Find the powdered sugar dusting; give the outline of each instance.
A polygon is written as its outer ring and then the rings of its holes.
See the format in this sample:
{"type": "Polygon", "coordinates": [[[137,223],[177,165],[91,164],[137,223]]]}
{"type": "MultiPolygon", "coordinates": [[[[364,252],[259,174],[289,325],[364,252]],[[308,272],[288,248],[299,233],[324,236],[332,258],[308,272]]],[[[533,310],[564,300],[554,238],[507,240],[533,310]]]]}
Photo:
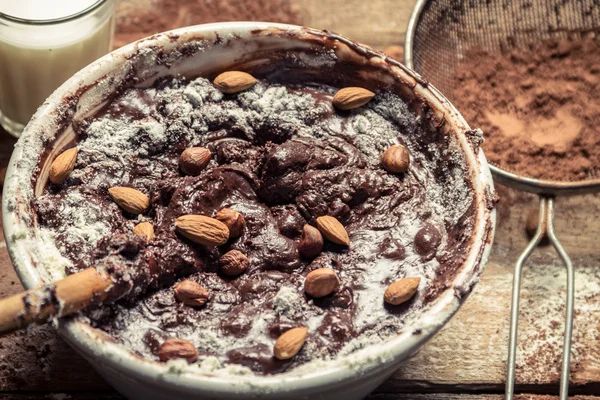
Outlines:
{"type": "Polygon", "coordinates": [[[76,207],[86,201],[79,193],[71,192],[65,198],[63,203],[64,207],[61,211],[63,215],[68,215],[72,217],[71,224],[65,229],[65,234],[72,238],[74,243],[82,241],[90,246],[94,246],[101,238],[110,233],[108,225],[102,222],[101,217],[101,210],[92,204],[88,204],[88,209],[86,213],[82,212],[81,207],[76,207]]]}
{"type": "MultiPolygon", "coordinates": [[[[521,301],[517,357],[517,371],[526,381],[536,383],[554,382],[559,379],[563,345],[566,296],[566,269],[559,259],[545,255],[532,256],[536,265],[543,265],[544,271],[524,271],[524,285],[526,289],[523,293],[521,301]],[[535,279],[530,278],[535,274],[535,279]]],[[[575,303],[574,325],[571,352],[571,373],[576,376],[580,367],[585,368],[586,363],[597,362],[597,349],[589,349],[588,344],[597,342],[600,326],[600,271],[574,259],[575,271],[575,303]]]]}
{"type": "Polygon", "coordinates": [[[273,306],[275,311],[278,315],[293,319],[299,315],[306,307],[306,303],[298,288],[287,286],[282,286],[274,297],[273,302],[273,306]]]}

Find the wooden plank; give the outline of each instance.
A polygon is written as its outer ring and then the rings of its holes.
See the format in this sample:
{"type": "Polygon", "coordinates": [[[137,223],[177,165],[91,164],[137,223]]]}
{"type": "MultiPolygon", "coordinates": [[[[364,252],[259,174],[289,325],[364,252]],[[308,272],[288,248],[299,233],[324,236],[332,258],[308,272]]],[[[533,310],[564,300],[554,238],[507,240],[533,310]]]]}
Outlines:
{"type": "MultiPolygon", "coordinates": [[[[367,397],[366,400],[398,400],[402,399],[421,400],[500,400],[504,399],[504,394],[487,394],[483,393],[479,394],[451,393],[387,393],[385,394],[374,394],[367,397]]],[[[526,394],[517,394],[514,396],[514,400],[557,400],[558,396],[534,394],[524,393],[526,394]]],[[[569,396],[570,400],[598,400],[600,397],[584,395],[569,396]]]]}
{"type": "Polygon", "coordinates": [[[96,392],[55,392],[51,393],[45,392],[16,392],[4,393],[0,392],[0,400],[125,400],[125,398],[115,392],[108,393],[96,392]]]}
{"type": "Polygon", "coordinates": [[[404,44],[409,18],[416,0],[381,0],[373,1],[321,0],[296,0],[295,2],[302,11],[303,18],[305,25],[322,29],[328,29],[377,48],[383,49],[391,45],[404,44]]]}
{"type": "Polygon", "coordinates": [[[117,6],[117,25],[127,25],[127,29],[118,29],[119,34],[115,37],[114,46],[120,47],[130,42],[155,33],[185,26],[217,21],[240,20],[268,20],[274,22],[292,23],[330,30],[343,34],[355,40],[383,49],[389,45],[400,44],[404,42],[409,19],[416,0],[382,0],[360,1],[328,0],[279,0],[272,2],[271,8],[279,6],[279,12],[269,9],[268,2],[257,2],[253,3],[233,0],[212,3],[205,1],[181,1],[176,6],[174,2],[164,2],[160,0],[121,0],[117,6]],[[147,5],[152,1],[152,7],[147,5]],[[152,21],[152,25],[145,21],[152,21]]]}
{"type": "Polygon", "coordinates": [[[108,384],[96,373],[92,366],[83,359],[61,339],[56,334],[52,327],[35,327],[29,332],[23,332],[15,333],[0,339],[0,391],[32,391],[36,390],[51,391],[78,390],[112,390],[108,384]]]}
{"type": "MultiPolygon", "coordinates": [[[[124,400],[124,397],[116,393],[92,392],[77,392],[9,392],[0,393],[0,400],[124,400]]],[[[374,394],[367,397],[366,400],[402,400],[406,399],[417,400],[502,400],[504,397],[500,394],[486,394],[442,393],[399,393],[393,394],[374,394]]],[[[516,394],[514,400],[557,400],[558,396],[531,394],[516,394]]],[[[569,398],[572,400],[599,400],[600,397],[585,395],[576,395],[569,398]]]]}

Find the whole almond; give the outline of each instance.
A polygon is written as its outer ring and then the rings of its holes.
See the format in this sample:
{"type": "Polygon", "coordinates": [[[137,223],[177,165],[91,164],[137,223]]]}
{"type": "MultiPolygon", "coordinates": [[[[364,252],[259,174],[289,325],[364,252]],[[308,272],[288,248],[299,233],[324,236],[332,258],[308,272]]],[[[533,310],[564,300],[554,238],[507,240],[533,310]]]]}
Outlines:
{"type": "Polygon", "coordinates": [[[309,329],[305,327],[299,327],[290,329],[282,334],[277,340],[274,346],[274,357],[280,360],[286,360],[295,356],[300,350],[304,344],[309,329]]]}
{"type": "Polygon", "coordinates": [[[198,352],[195,346],[190,342],[184,339],[169,338],[158,348],[158,354],[160,361],[165,362],[174,359],[185,359],[189,363],[195,362],[198,358],[198,352]]]}
{"type": "Polygon", "coordinates": [[[420,283],[420,277],[414,277],[412,278],[404,278],[396,281],[389,285],[386,290],[384,294],[384,301],[389,304],[394,305],[399,305],[411,299],[416,293],[420,283]]]}
{"type": "Polygon", "coordinates": [[[358,87],[348,87],[339,90],[333,97],[333,103],[338,109],[345,110],[349,110],[357,108],[362,106],[369,102],[375,95],[374,93],[366,89],[358,87]]]}
{"type": "Polygon", "coordinates": [[[398,145],[393,145],[383,152],[381,159],[381,163],[385,170],[391,173],[402,173],[407,171],[409,167],[410,161],[410,155],[406,147],[400,144],[396,144],[398,145]]]}
{"type": "Polygon", "coordinates": [[[49,173],[49,178],[52,183],[56,184],[60,184],[64,183],[74,168],[77,156],[77,148],[75,147],[65,151],[55,158],[51,165],[49,173]]]}
{"type": "Polygon", "coordinates": [[[135,189],[127,187],[113,187],[108,189],[110,195],[117,204],[124,210],[132,214],[144,214],[150,207],[150,200],[145,194],[135,189]]]}
{"type": "Polygon", "coordinates": [[[310,272],[306,277],[304,286],[306,293],[313,297],[317,298],[326,296],[333,292],[338,286],[339,282],[335,271],[329,268],[320,268],[310,272]]]}
{"type": "Polygon", "coordinates": [[[175,223],[176,230],[183,236],[196,243],[206,246],[218,246],[226,243],[229,237],[229,231],[226,225],[216,219],[201,215],[185,215],[178,218],[175,223]]]}
{"type": "Polygon", "coordinates": [[[174,293],[176,300],[188,306],[194,307],[198,307],[202,306],[206,304],[209,298],[209,294],[206,288],[199,284],[193,281],[189,280],[183,280],[174,286],[174,293]]]}
{"type": "Polygon", "coordinates": [[[138,236],[146,239],[146,242],[151,242],[154,238],[154,230],[153,225],[149,222],[140,222],[142,223],[136,225],[133,230],[133,233],[138,236]]]}
{"type": "Polygon", "coordinates": [[[310,225],[304,225],[298,248],[299,251],[302,256],[308,259],[313,259],[322,251],[323,247],[323,238],[321,232],[316,228],[310,225]]]}
{"type": "Polygon", "coordinates": [[[349,237],[344,227],[335,217],[329,216],[323,216],[316,219],[316,224],[318,229],[326,239],[334,243],[349,246],[350,242],[349,237]]]}
{"type": "Polygon", "coordinates": [[[197,176],[205,169],[208,164],[210,160],[212,155],[209,149],[201,147],[191,147],[193,148],[188,148],[183,151],[179,159],[179,164],[180,168],[186,175],[197,176]]]}
{"type": "Polygon", "coordinates": [[[217,76],[213,82],[216,87],[221,91],[228,94],[237,93],[245,90],[253,86],[257,82],[255,78],[251,75],[247,73],[239,71],[227,71],[217,76]]]}
{"type": "Polygon", "coordinates": [[[247,270],[249,263],[248,259],[245,254],[238,250],[232,250],[220,257],[219,262],[221,270],[225,275],[230,276],[236,276],[241,274],[247,270]]]}
{"type": "Polygon", "coordinates": [[[235,238],[240,236],[242,232],[243,228],[245,224],[245,219],[243,215],[239,212],[235,210],[228,208],[223,208],[217,212],[215,218],[223,223],[229,228],[230,238],[235,238]]]}

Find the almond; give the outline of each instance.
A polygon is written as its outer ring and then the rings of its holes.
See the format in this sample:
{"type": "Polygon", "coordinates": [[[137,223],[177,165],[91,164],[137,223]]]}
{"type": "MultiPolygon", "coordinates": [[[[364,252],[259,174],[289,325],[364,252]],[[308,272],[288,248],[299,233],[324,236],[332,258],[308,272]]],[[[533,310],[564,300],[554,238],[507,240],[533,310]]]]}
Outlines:
{"type": "Polygon", "coordinates": [[[145,194],[135,189],[127,187],[113,187],[108,189],[110,195],[120,208],[132,214],[142,214],[148,211],[150,207],[150,200],[145,194]]]}
{"type": "Polygon", "coordinates": [[[52,183],[56,184],[60,184],[64,183],[67,178],[74,168],[77,156],[77,148],[75,147],[65,151],[55,158],[51,165],[49,173],[49,178],[52,183]]]}
{"type": "Polygon", "coordinates": [[[339,282],[335,271],[329,268],[319,268],[309,273],[306,277],[304,286],[306,293],[313,297],[317,298],[326,296],[333,292],[338,286],[339,282]]]}
{"type": "Polygon", "coordinates": [[[133,232],[134,234],[138,236],[146,239],[146,242],[151,242],[154,238],[154,230],[153,225],[149,222],[142,222],[134,227],[133,232]]]}
{"type": "Polygon", "coordinates": [[[243,215],[239,212],[229,208],[223,208],[217,212],[215,218],[223,223],[229,228],[230,238],[235,238],[240,236],[242,232],[243,228],[245,224],[245,219],[243,215]]]}
{"type": "Polygon", "coordinates": [[[322,251],[323,247],[323,238],[321,232],[316,228],[310,225],[304,225],[298,248],[299,251],[302,256],[308,259],[313,259],[322,251]]]}
{"type": "Polygon", "coordinates": [[[249,262],[245,254],[238,250],[231,250],[222,256],[219,260],[221,270],[225,275],[230,276],[236,276],[246,271],[248,267],[249,262]]]}
{"type": "Polygon", "coordinates": [[[334,243],[349,246],[350,242],[349,237],[344,227],[335,217],[327,216],[323,216],[316,219],[316,224],[318,229],[322,234],[325,238],[334,243]]]}
{"type": "Polygon", "coordinates": [[[198,307],[202,306],[206,304],[209,298],[209,294],[206,288],[201,285],[200,284],[190,280],[183,280],[174,286],[174,293],[176,300],[188,306],[194,307],[198,307]]]}
{"type": "Polygon", "coordinates": [[[170,338],[165,340],[158,350],[158,354],[160,361],[165,362],[174,359],[185,359],[189,363],[195,362],[198,358],[198,352],[195,346],[190,342],[184,339],[170,338]]]}
{"type": "Polygon", "coordinates": [[[411,299],[416,293],[420,283],[420,277],[414,277],[412,278],[404,278],[396,281],[389,285],[386,290],[384,294],[384,301],[389,304],[394,305],[399,305],[411,299]]]}
{"type": "Polygon", "coordinates": [[[390,147],[382,154],[381,161],[383,168],[387,171],[391,173],[402,173],[407,171],[409,167],[410,161],[410,156],[408,151],[404,145],[398,144],[390,147]]]}
{"type": "Polygon", "coordinates": [[[206,246],[218,246],[226,243],[229,237],[229,231],[226,225],[216,219],[201,215],[185,215],[178,218],[175,223],[176,230],[183,236],[196,243],[206,246]]]}
{"type": "Polygon", "coordinates": [[[349,110],[357,108],[364,105],[370,101],[375,95],[374,93],[366,89],[358,87],[348,87],[339,90],[333,97],[333,103],[338,109],[345,110],[349,110]]]}
{"type": "Polygon", "coordinates": [[[208,164],[210,160],[212,155],[209,149],[201,147],[191,147],[193,148],[188,148],[183,151],[179,159],[179,165],[181,170],[187,175],[195,176],[199,175],[201,171],[205,169],[208,164]]]}
{"type": "Polygon", "coordinates": [[[245,90],[253,86],[257,82],[255,78],[251,75],[247,73],[239,71],[227,71],[217,76],[214,80],[214,85],[221,91],[228,94],[237,93],[245,90]]]}
{"type": "Polygon", "coordinates": [[[277,340],[274,346],[274,356],[280,360],[286,360],[295,356],[300,350],[304,344],[309,329],[305,327],[299,327],[290,329],[281,335],[277,340]]]}

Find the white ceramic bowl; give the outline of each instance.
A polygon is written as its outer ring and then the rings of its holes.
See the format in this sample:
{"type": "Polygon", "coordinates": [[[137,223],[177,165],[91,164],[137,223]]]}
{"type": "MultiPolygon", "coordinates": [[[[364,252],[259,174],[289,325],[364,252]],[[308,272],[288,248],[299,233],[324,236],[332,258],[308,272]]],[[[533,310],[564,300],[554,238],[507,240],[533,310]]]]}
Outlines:
{"type": "MultiPolygon", "coordinates": [[[[151,82],[157,77],[175,73],[195,76],[211,74],[236,67],[243,68],[270,63],[274,54],[283,50],[296,55],[296,59],[316,66],[320,62],[346,62],[363,66],[359,78],[392,85],[407,99],[416,100],[417,113],[424,104],[434,111],[436,124],[447,134],[455,137],[465,155],[474,187],[476,219],[467,259],[447,287],[415,321],[389,340],[332,361],[316,363],[314,368],[305,368],[301,374],[294,373],[272,376],[212,376],[189,369],[178,369],[134,355],[102,332],[75,318],[58,323],[59,333],[118,390],[131,399],[239,399],[255,396],[267,399],[358,399],[364,397],[394,372],[401,362],[413,353],[438,331],[457,310],[478,280],[490,249],[494,230],[493,189],[491,176],[485,158],[464,119],[444,97],[414,73],[381,53],[331,33],[294,26],[265,23],[236,22],[194,26],[152,36],[119,49],[86,67],[57,89],[38,111],[27,126],[14,151],[6,178],[2,209],[8,248],[17,273],[28,289],[60,277],[48,265],[60,261],[56,250],[46,245],[37,228],[31,201],[43,188],[31,180],[41,155],[51,160],[74,137],[69,123],[92,113],[122,85],[135,78],[139,82],[151,82]],[[325,58],[303,53],[309,49],[326,54],[325,58]]],[[[41,172],[40,182],[46,182],[47,162],[41,172]]]]}

